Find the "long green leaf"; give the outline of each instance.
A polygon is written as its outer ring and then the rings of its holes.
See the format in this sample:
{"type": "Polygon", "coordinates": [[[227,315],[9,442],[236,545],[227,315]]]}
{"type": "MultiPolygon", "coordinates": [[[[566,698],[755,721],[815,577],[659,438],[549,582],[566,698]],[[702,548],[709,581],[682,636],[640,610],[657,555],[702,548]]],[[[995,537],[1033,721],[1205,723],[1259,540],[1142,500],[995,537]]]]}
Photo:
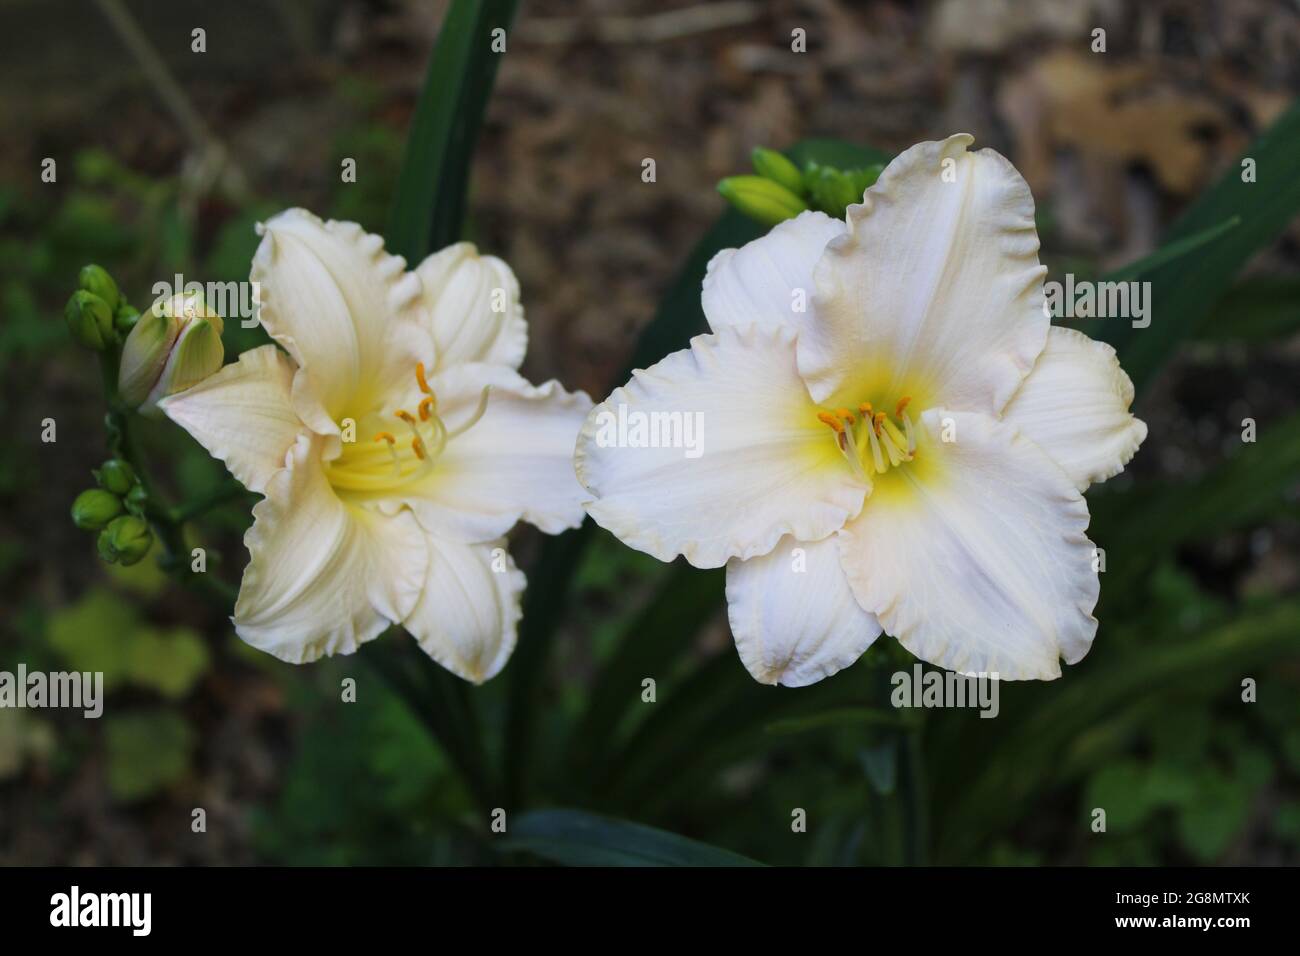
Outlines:
{"type": "Polygon", "coordinates": [[[1151,275],[1164,266],[1169,265],[1186,256],[1219,239],[1240,224],[1240,217],[1234,216],[1225,221],[1206,228],[1188,236],[1170,242],[1162,246],[1146,257],[1110,273],[1105,279],[1112,282],[1141,280],[1151,275]]]}
{"type": "Polygon", "coordinates": [[[507,848],[527,852],[567,866],[702,867],[755,867],[763,864],[734,852],[651,827],[576,810],[543,810],[525,814],[511,826],[507,848]]]}
{"type": "Polygon", "coordinates": [[[1199,341],[1261,343],[1291,335],[1300,329],[1300,278],[1276,276],[1255,278],[1241,281],[1227,293],[1197,331],[1199,341]]]}
{"type": "Polygon", "coordinates": [[[494,30],[509,30],[518,0],[454,0],[441,28],[415,112],[388,227],[387,247],[413,265],[431,252],[459,239],[464,218],[470,162],[502,52],[493,52],[494,30]]]}
{"type": "Polygon", "coordinates": [[[1091,503],[1097,540],[1105,542],[1107,557],[1107,580],[1120,584],[1137,580],[1140,571],[1158,557],[1190,541],[1202,540],[1265,518],[1281,507],[1300,476],[1300,413],[1279,422],[1260,426],[1255,442],[1244,443],[1238,453],[1199,480],[1182,485],[1150,484],[1120,493],[1099,494],[1091,503]]]}
{"type": "Polygon", "coordinates": [[[1189,254],[1162,266],[1150,274],[1152,315],[1149,327],[1134,330],[1128,322],[1110,322],[1099,335],[1119,349],[1123,365],[1139,390],[1184,339],[1192,336],[1228,289],[1239,271],[1253,255],[1273,242],[1300,209],[1300,102],[1296,103],[1247,149],[1240,161],[1253,160],[1256,181],[1244,182],[1241,162],[1233,165],[1215,185],[1205,192],[1173,226],[1165,240],[1173,244],[1213,229],[1237,217],[1239,224],[1189,254]]]}
{"type": "Polygon", "coordinates": [[[662,683],[676,659],[694,640],[701,625],[717,612],[723,590],[723,571],[699,571],[679,559],[646,606],[627,628],[611,658],[598,675],[592,687],[585,712],[572,734],[568,764],[578,773],[602,763],[627,713],[641,702],[641,681],[647,677],[662,683]]]}
{"type": "MultiPolygon", "coordinates": [[[[1289,601],[1250,612],[1195,639],[1156,646],[1144,643],[1126,652],[1113,655],[1065,683],[1030,689],[1038,703],[1009,729],[998,728],[995,748],[976,761],[980,772],[953,779],[950,771],[935,792],[945,791],[952,802],[943,820],[945,862],[961,862],[983,837],[1013,822],[1045,786],[1063,783],[1060,757],[1070,743],[1124,708],[1161,693],[1236,689],[1241,674],[1284,655],[1296,653],[1295,635],[1300,631],[1300,602],[1289,601]]],[[[932,771],[952,770],[932,760],[932,771]]]]}

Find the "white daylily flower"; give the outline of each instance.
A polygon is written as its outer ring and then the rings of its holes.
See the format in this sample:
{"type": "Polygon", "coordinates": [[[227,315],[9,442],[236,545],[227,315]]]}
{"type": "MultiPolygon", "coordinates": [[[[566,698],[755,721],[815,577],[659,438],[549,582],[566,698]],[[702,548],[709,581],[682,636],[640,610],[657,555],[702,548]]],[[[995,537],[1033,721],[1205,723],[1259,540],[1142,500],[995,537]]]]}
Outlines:
{"type": "Polygon", "coordinates": [[[667,561],[680,553],[699,568],[726,565],[729,618],[742,661],[757,681],[798,686],[818,681],[855,661],[884,629],[920,658],[963,673],[995,672],[1005,679],[1058,678],[1060,657],[1075,664],[1092,645],[1099,586],[1082,490],[1120,471],[1145,437],[1146,427],[1127,412],[1134,391],[1110,347],[1049,323],[1044,310],[1032,196],[1012,164],[993,151],[967,152],[970,135],[916,145],[896,158],[842,222],[808,211],[739,250],[725,250],[710,262],[701,300],[712,331],[635,377],[592,411],[579,440],[575,464],[595,520],[630,545],[667,561]],[[621,406],[629,413],[702,413],[704,442],[698,458],[671,447],[614,447],[600,427],[621,406]]]}
{"type": "Polygon", "coordinates": [[[295,208],[264,223],[250,278],[260,284],[260,321],[278,344],[253,349],[196,386],[160,402],[161,410],[187,430],[247,487],[264,495],[244,542],[251,553],[232,621],[243,640],[288,662],[307,662],[328,654],[349,653],[393,623],[401,623],[433,659],[465,679],[481,683],[501,670],[513,649],[524,581],[505,548],[504,536],[521,517],[551,534],[582,522],[581,491],[570,464],[574,437],[592,402],[583,392],[568,393],[553,381],[536,388],[518,374],[527,334],[515,278],[506,264],[462,243],[431,256],[414,273],[355,223],[326,222],[295,208]]]}

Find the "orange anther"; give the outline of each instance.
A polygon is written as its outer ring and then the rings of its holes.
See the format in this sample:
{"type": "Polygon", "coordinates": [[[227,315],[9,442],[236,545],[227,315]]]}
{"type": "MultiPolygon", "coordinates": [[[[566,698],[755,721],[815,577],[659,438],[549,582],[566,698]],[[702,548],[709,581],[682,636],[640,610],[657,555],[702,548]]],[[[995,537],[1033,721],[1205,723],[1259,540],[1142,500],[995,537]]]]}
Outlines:
{"type": "Polygon", "coordinates": [[[863,402],[858,407],[860,413],[865,416],[871,416],[873,409],[871,402],[863,402]]]}
{"type": "Polygon", "coordinates": [[[822,422],[834,430],[837,435],[843,433],[844,429],[844,424],[838,417],[828,412],[819,412],[817,415],[818,420],[822,422]]]}
{"type": "Polygon", "coordinates": [[[391,445],[395,443],[396,439],[392,434],[386,431],[380,431],[375,436],[373,440],[377,442],[380,441],[386,441],[391,445]]]}
{"type": "Polygon", "coordinates": [[[432,395],[433,393],[427,382],[425,374],[425,368],[423,363],[419,362],[416,366],[416,376],[418,385],[421,391],[427,395],[432,395]]]}
{"type": "Polygon", "coordinates": [[[422,440],[417,435],[412,441],[411,446],[418,458],[424,460],[428,457],[422,440]]]}
{"type": "Polygon", "coordinates": [[[903,396],[898,402],[895,410],[894,417],[899,418],[911,400],[911,396],[903,396]]]}
{"type": "Polygon", "coordinates": [[[835,408],[835,415],[844,421],[852,425],[856,420],[852,413],[846,408],[835,408]]]}
{"type": "Polygon", "coordinates": [[[400,419],[413,426],[416,424],[416,419],[408,412],[399,409],[394,414],[400,419]]]}
{"type": "Polygon", "coordinates": [[[431,412],[436,406],[436,399],[431,395],[426,395],[420,402],[418,408],[419,417],[421,421],[426,421],[429,419],[431,412]]]}
{"type": "Polygon", "coordinates": [[[876,434],[879,435],[881,431],[882,424],[887,417],[884,412],[877,412],[874,417],[873,422],[873,427],[876,434]]]}

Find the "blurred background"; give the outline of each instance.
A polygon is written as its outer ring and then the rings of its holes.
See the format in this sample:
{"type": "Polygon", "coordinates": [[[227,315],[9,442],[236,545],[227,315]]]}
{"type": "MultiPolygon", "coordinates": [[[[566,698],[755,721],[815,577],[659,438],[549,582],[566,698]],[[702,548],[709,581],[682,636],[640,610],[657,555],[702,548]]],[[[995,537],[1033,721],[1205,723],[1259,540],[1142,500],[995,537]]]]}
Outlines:
{"type": "MultiPolygon", "coordinates": [[[[490,762],[508,759],[506,722],[526,721],[531,778],[502,802],[482,801],[414,710],[359,656],[294,669],[241,645],[220,606],[173,585],[150,559],[128,569],[103,565],[67,510],[105,456],[102,395],[93,356],[71,345],[60,311],[84,262],[106,266],[139,309],[157,280],[246,280],[256,221],[292,204],[383,231],[416,98],[446,5],[432,0],[207,3],[154,0],[107,4],[149,53],[129,52],[99,3],[2,0],[0,73],[0,408],[9,434],[0,451],[0,668],[103,670],[110,691],[102,720],[62,711],[0,710],[0,864],[327,864],[529,862],[537,855],[493,847],[486,810],[575,806],[658,827],[771,863],[1211,864],[1300,862],[1300,426],[1300,229],[1294,221],[1140,388],[1135,408],[1151,435],[1124,476],[1091,493],[1095,540],[1109,555],[1094,653],[1052,685],[1004,687],[998,720],[958,711],[926,713],[904,728],[872,702],[908,656],[884,638],[814,707],[749,681],[729,644],[719,576],[662,565],[590,530],[568,540],[577,570],[562,595],[545,659],[521,659],[469,698],[490,762]],[[538,706],[514,711],[512,671],[529,666],[538,706]],[[640,703],[641,676],[658,677],[659,703],[640,703]],[[358,680],[358,703],[339,705],[340,680],[358,680]],[[58,443],[41,444],[40,421],[57,419],[58,443]],[[1090,830],[1093,807],[1107,808],[1107,833],[1090,830]],[[791,832],[792,809],[807,810],[808,833],[791,832]],[[207,833],[191,833],[192,808],[206,809],[207,833]],[[40,181],[45,157],[57,160],[57,183],[40,181]],[[343,159],[356,159],[356,183],[339,181],[343,159]],[[1246,417],[1258,422],[1259,443],[1241,441],[1246,417]],[[194,27],[206,30],[206,53],[190,52],[194,27]],[[1258,682],[1257,702],[1241,701],[1245,678],[1258,682]]],[[[724,210],[715,182],[747,169],[749,149],[829,136],[893,153],[917,141],[964,130],[1010,157],[1033,187],[1049,277],[1097,275],[1150,254],[1167,227],[1289,107],[1300,88],[1300,6],[1292,0],[945,0],[941,2],[523,0],[472,165],[468,236],[515,268],[532,330],[526,375],[605,396],[695,245],[724,210]],[[790,53],[793,29],[807,30],[807,54],[790,53]],[[642,159],[656,159],[656,182],[641,182],[642,159]],[[1106,29],[1106,53],[1091,52],[1094,28],[1106,29]]],[[[178,497],[216,485],[223,470],[177,429],[156,425],[143,437],[162,482],[178,497]]],[[[249,500],[190,526],[217,576],[238,582],[249,500]]],[[[541,543],[522,532],[515,550],[535,589],[554,584],[533,566],[541,543]]],[[[227,359],[263,339],[228,322],[227,359]]],[[[407,655],[410,638],[388,634],[389,654],[407,655]]]]}

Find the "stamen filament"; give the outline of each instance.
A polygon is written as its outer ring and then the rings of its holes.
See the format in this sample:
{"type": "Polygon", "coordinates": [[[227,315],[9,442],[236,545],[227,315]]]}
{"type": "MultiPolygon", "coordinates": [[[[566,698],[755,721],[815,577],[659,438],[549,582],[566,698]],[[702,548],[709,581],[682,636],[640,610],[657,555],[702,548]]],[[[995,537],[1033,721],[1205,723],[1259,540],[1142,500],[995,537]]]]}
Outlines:
{"type": "Polygon", "coordinates": [[[897,448],[902,454],[902,449],[906,448],[908,443],[905,437],[889,419],[885,419],[883,426],[884,432],[891,440],[891,444],[897,448]]]}
{"type": "Polygon", "coordinates": [[[887,469],[877,436],[875,428],[868,423],[867,432],[872,453],[874,467],[878,474],[883,474],[887,469]]]}
{"type": "Polygon", "coordinates": [[[477,423],[486,412],[490,390],[491,386],[483,386],[477,408],[470,418],[455,429],[447,432],[445,437],[448,441],[462,434],[477,423]]]}
{"type": "Polygon", "coordinates": [[[903,421],[907,442],[908,454],[914,456],[917,447],[912,422],[909,416],[904,413],[901,417],[903,421]]]}

